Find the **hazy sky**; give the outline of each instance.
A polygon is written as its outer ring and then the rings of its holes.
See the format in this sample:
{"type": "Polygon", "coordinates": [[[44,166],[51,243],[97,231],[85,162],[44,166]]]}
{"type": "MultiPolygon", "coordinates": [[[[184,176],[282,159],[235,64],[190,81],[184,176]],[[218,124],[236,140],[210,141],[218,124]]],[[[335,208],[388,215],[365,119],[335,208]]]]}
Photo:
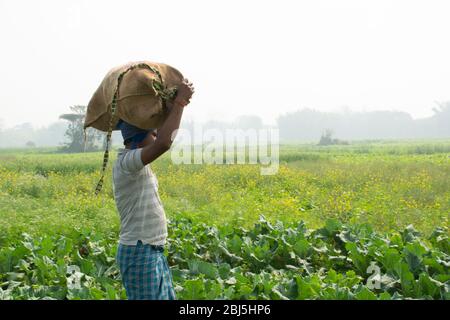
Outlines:
{"type": "Polygon", "coordinates": [[[41,1],[0,0],[0,71],[0,118],[6,127],[29,121],[38,126],[57,121],[60,114],[67,112],[70,105],[86,104],[108,70],[113,67],[130,61],[149,60],[167,63],[177,68],[196,85],[196,93],[186,112],[186,118],[197,120],[213,119],[228,120],[244,114],[259,114],[266,123],[274,123],[278,114],[307,107],[325,111],[339,110],[346,106],[353,110],[396,110],[407,111],[417,118],[431,115],[436,101],[450,100],[450,1],[374,0],[336,1],[281,1],[199,1],[105,1],[41,1]]]}

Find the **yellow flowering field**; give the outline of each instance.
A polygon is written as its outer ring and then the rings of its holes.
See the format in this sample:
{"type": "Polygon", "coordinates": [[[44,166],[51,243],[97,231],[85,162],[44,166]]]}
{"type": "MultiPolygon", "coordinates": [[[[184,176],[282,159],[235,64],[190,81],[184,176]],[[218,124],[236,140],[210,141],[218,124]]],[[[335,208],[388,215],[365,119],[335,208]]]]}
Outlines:
{"type": "MultiPolygon", "coordinates": [[[[322,147],[305,144],[281,146],[279,171],[276,175],[262,176],[258,165],[175,165],[168,154],[150,165],[159,179],[160,193],[169,221],[169,236],[166,250],[178,299],[406,299],[450,299],[450,245],[448,227],[450,208],[450,141],[379,142],[354,143],[344,146],[322,147]],[[383,273],[377,287],[371,282],[373,269],[383,273]]],[[[93,194],[100,175],[103,153],[61,154],[52,149],[0,150],[0,299],[127,299],[115,259],[119,229],[119,219],[112,194],[111,167],[117,153],[113,152],[103,190],[98,197],[93,194]],[[70,270],[78,270],[76,280],[70,270]]]]}

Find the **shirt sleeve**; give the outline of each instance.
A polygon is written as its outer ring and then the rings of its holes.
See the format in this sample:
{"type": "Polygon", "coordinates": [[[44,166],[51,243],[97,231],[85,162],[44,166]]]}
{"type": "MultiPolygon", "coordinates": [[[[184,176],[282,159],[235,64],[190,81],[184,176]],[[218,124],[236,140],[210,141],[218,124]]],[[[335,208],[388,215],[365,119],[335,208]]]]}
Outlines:
{"type": "Polygon", "coordinates": [[[134,149],[127,152],[123,157],[121,163],[121,168],[125,171],[127,171],[133,173],[139,171],[145,167],[143,163],[141,158],[142,148],[138,148],[140,149],[134,149]]]}

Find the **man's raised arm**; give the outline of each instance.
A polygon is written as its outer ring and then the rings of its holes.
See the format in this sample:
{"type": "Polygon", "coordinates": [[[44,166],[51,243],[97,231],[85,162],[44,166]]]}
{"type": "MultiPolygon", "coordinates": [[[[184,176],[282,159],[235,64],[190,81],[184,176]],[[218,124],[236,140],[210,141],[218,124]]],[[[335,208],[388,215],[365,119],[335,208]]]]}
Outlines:
{"type": "Polygon", "coordinates": [[[143,148],[141,154],[141,160],[145,166],[155,160],[164,153],[170,149],[174,138],[173,133],[179,128],[184,107],[188,104],[191,97],[194,92],[193,85],[186,80],[185,79],[178,89],[177,95],[173,102],[167,102],[170,109],[167,119],[158,131],[157,137],[154,143],[143,148]]]}

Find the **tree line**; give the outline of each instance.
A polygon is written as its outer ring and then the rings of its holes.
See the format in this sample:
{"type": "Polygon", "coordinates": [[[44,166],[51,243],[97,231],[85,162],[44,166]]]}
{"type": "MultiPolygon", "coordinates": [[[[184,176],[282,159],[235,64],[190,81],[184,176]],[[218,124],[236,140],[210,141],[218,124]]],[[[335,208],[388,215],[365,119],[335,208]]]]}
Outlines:
{"type": "MultiPolygon", "coordinates": [[[[322,112],[309,108],[305,108],[295,112],[280,115],[277,120],[277,126],[280,131],[280,142],[311,142],[324,145],[331,144],[345,144],[352,140],[387,139],[450,138],[450,102],[443,102],[433,109],[434,114],[429,118],[413,119],[407,112],[385,111],[359,112],[322,112]]],[[[58,146],[58,150],[62,152],[75,152],[105,150],[105,133],[92,128],[86,130],[87,141],[84,143],[83,125],[86,106],[76,105],[69,107],[70,112],[59,116],[60,121],[43,128],[36,129],[29,123],[25,123],[10,129],[2,129],[0,120],[0,148],[11,147],[25,147],[58,146]]],[[[202,124],[203,129],[212,128],[222,130],[229,128],[252,129],[258,129],[267,127],[259,116],[255,115],[238,116],[233,122],[215,121],[209,121],[202,124]]],[[[122,138],[119,131],[113,131],[113,145],[122,145],[122,138]]],[[[194,122],[183,122],[182,127],[189,129],[194,129],[194,122]]]]}
{"type": "Polygon", "coordinates": [[[307,108],[280,116],[277,122],[280,129],[280,140],[285,141],[317,141],[319,137],[330,132],[335,136],[341,139],[348,140],[383,139],[411,139],[434,138],[450,138],[450,102],[441,103],[433,109],[434,114],[430,118],[414,119],[407,112],[385,111],[359,112],[339,112],[341,113],[322,112],[307,108]]]}

